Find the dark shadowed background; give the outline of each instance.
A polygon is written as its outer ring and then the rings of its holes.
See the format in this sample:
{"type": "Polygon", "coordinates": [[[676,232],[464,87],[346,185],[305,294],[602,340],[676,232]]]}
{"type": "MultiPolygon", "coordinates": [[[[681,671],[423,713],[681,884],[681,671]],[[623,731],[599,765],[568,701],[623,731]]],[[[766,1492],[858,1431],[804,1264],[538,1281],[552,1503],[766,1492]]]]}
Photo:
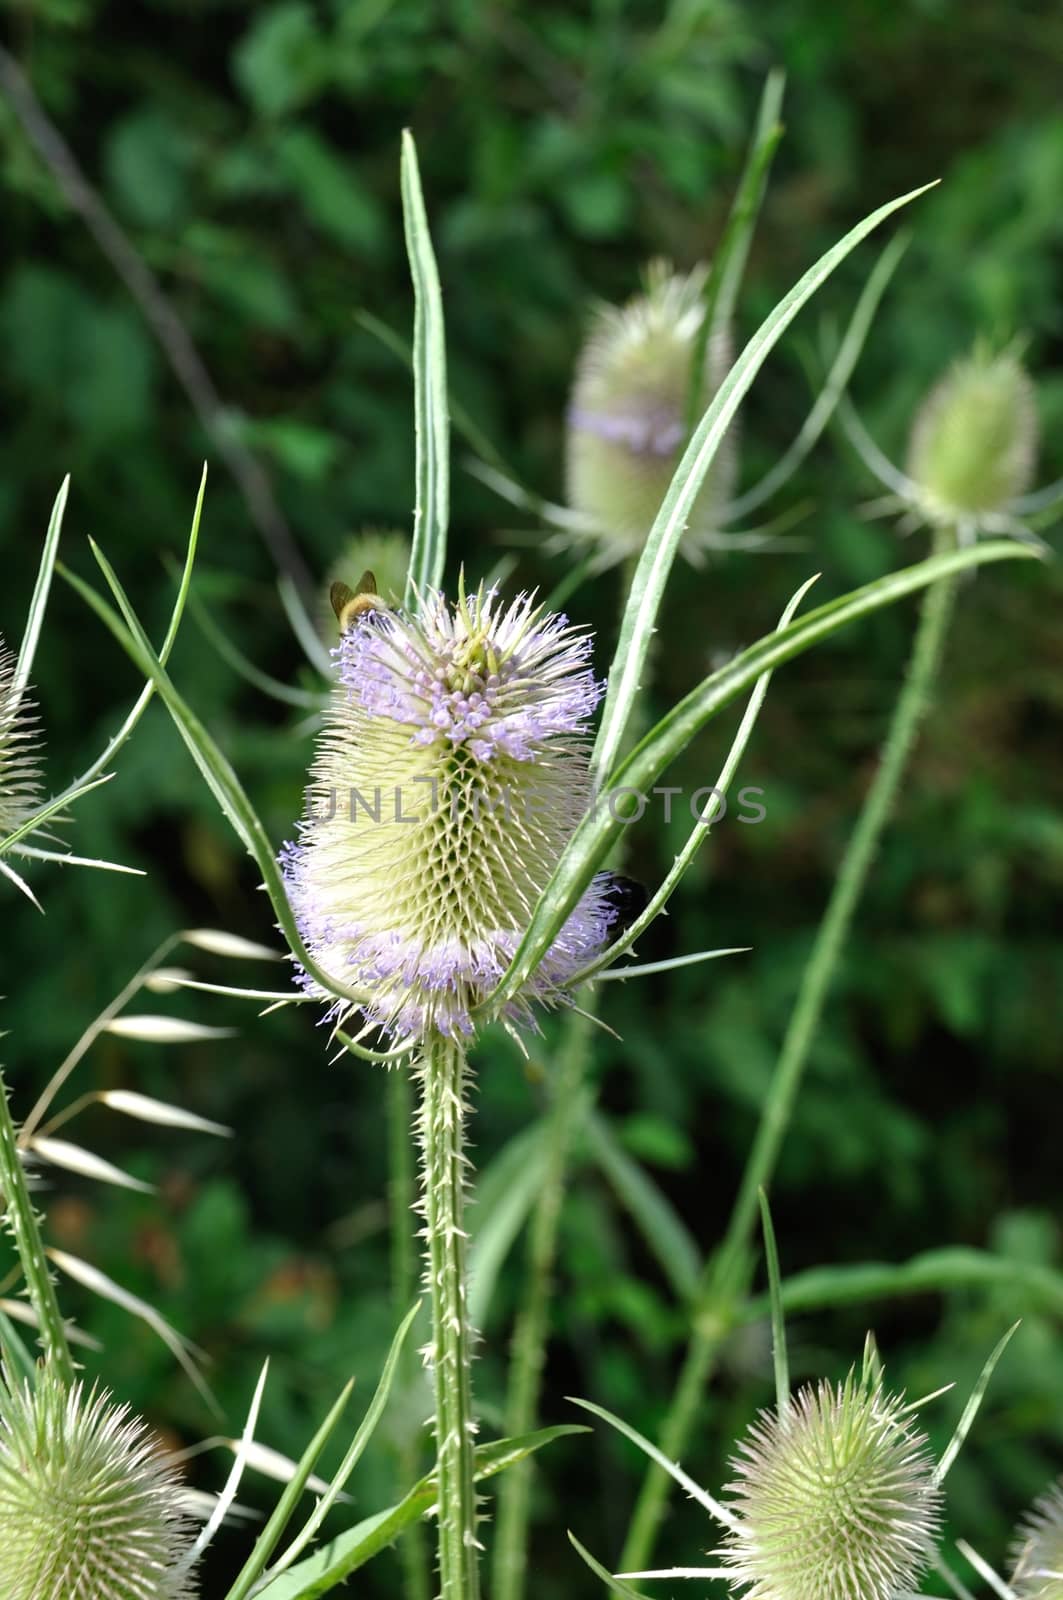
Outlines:
{"type": "MultiPolygon", "coordinates": [[[[787,69],[786,129],[749,267],[737,333],[743,338],[826,246],[876,204],[937,176],[944,182],[908,214],[914,234],[852,385],[873,433],[896,460],[925,389],[975,338],[1024,336],[1044,433],[1038,482],[1063,474],[1063,375],[1063,15],[1055,5],[953,0],[517,4],[283,0],[269,4],[7,0],[2,35],[82,169],[174,304],[222,399],[221,425],[260,461],[307,571],[319,582],[352,531],[410,523],[413,403],[407,371],[355,318],[364,309],[406,338],[412,315],[397,184],[400,129],[414,128],[445,295],[452,391],[527,482],[560,498],[565,394],[590,303],[632,294],[646,259],[664,254],[683,268],[711,255],[727,213],[766,70],[787,69]]],[[[963,588],[945,674],[819,1038],[773,1196],[784,1269],[906,1257],[937,1243],[984,1246],[1059,1265],[1063,835],[1063,643],[1058,569],[997,566],[963,588]]],[[[233,1125],[231,1145],[86,1116],[83,1141],[161,1188],[156,1198],[61,1179],[48,1203],[50,1236],[151,1301],[211,1356],[210,1378],[237,1433],[264,1353],[274,1358],[260,1436],[296,1455],[349,1372],[368,1396],[395,1321],[388,1288],[383,1079],[377,1070],[329,1061],[315,1020],[195,995],[156,1006],[238,1029],[235,1039],[166,1049],[105,1039],[81,1069],[81,1087],[134,1086],[233,1125]]],[[[741,776],[765,791],[760,827],[724,820],[641,957],[748,944],[750,955],[609,990],[593,1068],[605,1109],[706,1250],[718,1236],[831,875],[868,783],[915,616],[901,606],[778,673],[741,776]]],[[[313,683],[277,598],[275,559],[129,293],[1,101],[0,628],[17,644],[52,499],[64,472],[73,474],[64,559],[91,577],[88,534],[100,540],[157,637],[164,625],[204,456],[210,463],[198,585],[240,650],[278,678],[313,683]]],[[[84,1027],[171,930],[204,925],[275,939],[257,880],[160,708],[151,708],[105,789],[79,806],[70,846],[145,868],[146,878],[35,873],[46,916],[8,890],[0,905],[3,1052],[19,1113],[84,1027]]],[[[794,1320],[797,1373],[842,1373],[874,1325],[891,1373],[914,1393],[972,1381],[988,1349],[1016,1314],[1026,1320],[952,1480],[954,1528],[996,1559],[1016,1514],[1063,1465],[1063,1356],[1057,1316],[1010,1293],[965,1290],[794,1320]]],[[[565,1394],[590,1396],[654,1434],[683,1348],[684,1314],[599,1173],[582,1164],[567,1201],[544,1417],[572,1421],[565,1394]]],[[[662,708],[725,655],[764,632],[812,570],[826,598],[924,553],[858,510],[877,491],[841,441],[827,438],[787,493],[815,504],[790,553],[725,556],[695,575],[678,567],[661,628],[655,701],[662,708]]],[[[298,718],[235,675],[187,618],[173,673],[238,768],[277,843],[291,832],[310,746],[298,718]]],[[[134,671],[75,594],[57,582],[35,675],[55,788],[89,763],[139,689],[134,671]]],[[[534,1565],[537,1600],[596,1592],[562,1535],[570,1525],[606,1559],[618,1548],[642,1471],[634,1451],[603,1429],[542,1457],[534,1565]]],[[[742,415],[743,482],[755,481],[801,425],[823,334],[846,319],[880,245],[850,257],[773,356],[742,415]]],[[[72,1290],[64,1303],[107,1347],[87,1365],[173,1438],[188,1444],[217,1426],[161,1344],[117,1309],[72,1290]]],[[[553,587],[566,570],[534,530],[466,473],[456,440],[451,558],[478,577],[509,549],[520,558],[509,585],[553,587]]],[[[686,1466],[716,1484],[732,1435],[772,1393],[767,1334],[759,1327],[733,1341],[686,1466]]],[[[478,1166],[542,1109],[553,1022],[527,1065],[501,1035],[479,1051],[478,1166]]],[[[522,1250],[504,1268],[475,1376],[488,1431],[497,1421],[522,1250]]],[[[596,665],[608,666],[619,579],[613,572],[580,589],[569,610],[602,629],[596,665]]],[[[682,838],[656,821],[631,832],[631,871],[654,883],[682,838]]],[[[697,1564],[712,1534],[686,1503],[668,1521],[662,1560],[697,1564]]],[[[379,1438],[356,1485],[361,1514],[393,1499],[393,1463],[379,1438]]],[[[676,783],[712,783],[729,736],[722,722],[685,755],[676,783]]],[[[277,972],[193,956],[200,977],[276,984],[277,972]]],[[[358,1577],[366,1596],[396,1592],[395,1560],[385,1555],[358,1577]]],[[[205,1595],[246,1545],[239,1531],[222,1541],[205,1595]]],[[[930,1415],[936,1442],[946,1439],[960,1402],[947,1398],[930,1415]]],[[[223,1460],[198,1458],[196,1482],[218,1487],[223,1460]]]]}

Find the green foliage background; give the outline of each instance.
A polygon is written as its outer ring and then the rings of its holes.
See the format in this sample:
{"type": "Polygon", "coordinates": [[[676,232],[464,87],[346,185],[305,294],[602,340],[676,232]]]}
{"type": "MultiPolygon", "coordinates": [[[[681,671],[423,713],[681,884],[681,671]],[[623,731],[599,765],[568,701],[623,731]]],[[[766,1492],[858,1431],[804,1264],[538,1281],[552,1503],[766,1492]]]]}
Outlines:
{"type": "MultiPolygon", "coordinates": [[[[367,524],[409,524],[412,494],[412,393],[403,367],[354,320],[363,307],[405,335],[412,315],[398,198],[398,132],[415,129],[445,294],[452,389],[527,481],[558,498],[566,385],[592,299],[627,297],[646,258],[664,253],[684,266],[711,254],[729,205],[764,71],[787,68],[786,132],[748,273],[739,332],[746,334],[822,249],[875,204],[935,176],[944,181],[910,216],[916,237],[880,313],[853,387],[867,421],[895,459],[922,392],[975,335],[1025,335],[1043,423],[1042,483],[1063,472],[1063,118],[1057,98],[1063,19],[1057,7],[990,0],[764,0],[580,5],[281,0],[275,4],[23,0],[4,9],[4,35],[78,159],[181,312],[240,435],[262,458],[310,571],[326,573],[349,532],[367,524]]],[[[947,670],[817,1045],[773,1198],[785,1269],[907,1256],[937,1243],[985,1246],[1059,1265],[1063,641],[1058,570],[992,569],[962,592],[947,670]]],[[[383,1077],[326,1058],[324,1035],[306,1015],[268,1017],[204,997],[173,1009],[240,1030],[233,1041],[164,1050],[106,1040],[82,1069],[83,1085],[138,1087],[233,1124],[231,1146],[96,1120],[78,1137],[161,1187],[156,1199],[62,1181],[49,1202],[51,1236],[141,1293],[209,1353],[229,1432],[238,1430],[262,1354],[274,1355],[262,1437],[296,1455],[349,1371],[367,1399],[395,1319],[388,1294],[383,1077]]],[[[913,613],[891,611],[777,675],[742,778],[764,787],[767,821],[753,829],[726,820],[641,956],[748,943],[749,956],[611,990],[594,1068],[604,1107],[707,1250],[721,1227],[829,881],[868,780],[905,656],[913,613]]],[[[52,497],[65,470],[73,474],[65,559],[90,576],[86,534],[99,538],[157,634],[171,602],[163,555],[181,550],[204,454],[212,457],[199,583],[243,651],[280,678],[306,674],[276,597],[274,566],[135,307],[0,102],[2,184],[0,518],[0,626],[17,641],[52,497]]],[[[19,1111],[96,1012],[172,929],[206,924],[269,939],[265,900],[160,708],[152,708],[106,789],[80,807],[70,844],[147,869],[147,878],[36,875],[47,915],[8,895],[2,911],[4,1052],[19,1111]]],[[[915,1393],[970,1380],[1007,1322],[1026,1318],[953,1480],[954,1528],[998,1559],[1015,1515],[1063,1464],[1063,1357],[1057,1320],[1013,1295],[970,1291],[796,1320],[797,1373],[842,1372],[873,1324],[893,1373],[915,1393]]],[[[544,1418],[571,1421],[565,1394],[585,1394],[654,1433],[683,1347],[684,1313],[598,1174],[581,1168],[566,1210],[544,1418]]],[[[766,630],[810,570],[837,593],[923,551],[857,509],[875,491],[841,445],[827,441],[790,491],[816,504],[793,553],[729,557],[675,582],[662,627],[655,697],[663,707],[708,665],[766,630]]],[[[606,1559],[619,1545],[642,1468],[629,1446],[600,1432],[553,1448],[540,1465],[534,1587],[540,1600],[594,1592],[561,1535],[568,1524],[606,1559]]],[[[137,691],[135,674],[70,591],[58,584],[36,673],[54,786],[88,763],[137,691]]],[[[188,622],[172,663],[177,681],[233,758],[278,843],[297,816],[309,744],[290,717],[233,676],[188,622]]],[[[866,246],[830,284],[759,380],[743,420],[744,482],[770,466],[804,417],[822,327],[845,319],[874,256],[866,246]]],[[[122,1314],[71,1291],[67,1303],[107,1349],[87,1363],[159,1426],[188,1443],[216,1426],[157,1340],[122,1314]]],[[[456,448],[452,555],[478,574],[515,547],[518,583],[552,585],[564,571],[466,471],[456,448]]],[[[476,1162],[482,1166],[543,1108],[553,1027],[525,1064],[501,1037],[480,1051],[476,1162]]],[[[687,1468],[716,1483],[730,1437],[771,1393],[767,1337],[760,1326],[733,1340],[687,1468]]],[[[497,1422],[520,1250],[502,1274],[476,1373],[486,1428],[497,1422]]],[[[615,573],[580,591],[570,610],[601,627],[604,669],[619,589],[615,573]]],[[[658,823],[632,832],[633,872],[654,882],[680,839],[658,823]]],[[[685,1504],[667,1523],[662,1558],[696,1562],[711,1533],[685,1504]]],[[[391,1461],[381,1445],[357,1482],[362,1513],[392,1498],[391,1461]]],[[[724,748],[721,728],[689,752],[677,783],[711,783],[724,748]]],[[[365,1595],[395,1593],[398,1570],[387,1556],[360,1576],[365,1595]]],[[[930,1418],[940,1443],[962,1403],[948,1397],[930,1418]]],[[[222,1542],[208,1597],[247,1536],[222,1542]]],[[[197,956],[199,975],[233,982],[233,967],[197,956]]],[[[198,1459],[196,1482],[217,1486],[221,1463],[198,1459]]]]}

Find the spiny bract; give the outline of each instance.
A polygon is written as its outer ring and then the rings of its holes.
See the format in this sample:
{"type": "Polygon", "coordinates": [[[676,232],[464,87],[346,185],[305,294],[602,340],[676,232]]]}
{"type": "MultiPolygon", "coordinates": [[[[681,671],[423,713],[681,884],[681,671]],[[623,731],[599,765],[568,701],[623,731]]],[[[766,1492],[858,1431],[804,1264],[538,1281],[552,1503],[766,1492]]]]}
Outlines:
{"type": "Polygon", "coordinates": [[[993,355],[980,346],[970,356],[955,363],[927,397],[914,426],[909,450],[908,473],[918,489],[922,509],[928,520],[950,525],[1003,511],[1032,484],[1037,446],[1037,419],[1034,386],[1012,350],[993,355]]]}
{"type": "MultiPolygon", "coordinates": [[[[281,854],[289,896],[307,951],[329,976],[356,992],[367,1019],[401,1039],[421,1037],[431,1027],[451,1037],[473,1032],[472,1009],[488,995],[508,965],[565,844],[591,799],[586,727],[602,690],[589,667],[591,638],[522,596],[507,607],[484,589],[452,606],[438,593],[427,594],[416,617],[401,611],[368,613],[343,635],[337,650],[338,674],[312,774],[299,841],[281,854]]],[[[601,873],[592,883],[524,991],[502,1014],[508,1022],[531,1022],[531,1003],[564,1001],[570,979],[601,949],[614,916],[612,879],[601,873]]],[[[355,1004],[338,1001],[332,1014],[343,1018],[355,1004]]],[[[308,992],[330,998],[308,978],[308,992]]]]}
{"type": "Polygon", "coordinates": [[[1019,1600],[1063,1600],[1063,1478],[1038,1499],[1019,1527],[1014,1555],[1016,1564],[1010,1586],[1019,1600]]]}
{"type": "Polygon", "coordinates": [[[38,1373],[36,1388],[0,1383],[0,1596],[12,1600],[190,1600],[195,1588],[180,1563],[192,1539],[180,1504],[180,1481],[145,1425],[101,1393],[85,1393],[80,1383],[68,1390],[50,1368],[38,1373]]]}
{"type": "Polygon", "coordinates": [[[719,1553],[733,1572],[732,1586],[746,1591],[745,1600],[895,1600],[915,1589],[935,1550],[942,1503],[925,1437],[912,1426],[901,1399],[884,1393],[877,1379],[851,1373],[842,1386],[823,1382],[801,1388],[782,1417],[765,1412],[751,1428],[732,1463],[737,1480],[727,1488],[738,1526],[726,1536],[719,1553]]]}
{"type": "MultiPolygon", "coordinates": [[[[645,291],[621,307],[599,306],[578,363],[567,419],[567,494],[570,506],[591,521],[587,536],[598,543],[604,562],[639,552],[650,530],[687,441],[687,408],[695,350],[704,315],[705,267],[675,276],[665,263],[656,262],[648,269],[645,291]]],[[[718,529],[733,483],[733,452],[724,445],[698,497],[680,548],[693,561],[718,529]]],[[[730,341],[718,335],[706,348],[702,372],[701,410],[707,405],[727,369],[730,341]]]]}
{"type": "Polygon", "coordinates": [[[14,682],[16,661],[0,635],[0,838],[12,832],[33,813],[41,797],[38,731],[32,706],[25,693],[16,698],[14,682]]]}

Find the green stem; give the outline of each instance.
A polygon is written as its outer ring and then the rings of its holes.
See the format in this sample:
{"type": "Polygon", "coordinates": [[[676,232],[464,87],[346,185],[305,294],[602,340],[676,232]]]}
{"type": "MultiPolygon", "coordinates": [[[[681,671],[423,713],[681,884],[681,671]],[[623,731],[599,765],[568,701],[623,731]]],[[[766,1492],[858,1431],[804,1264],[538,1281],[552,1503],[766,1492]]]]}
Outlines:
{"type": "Polygon", "coordinates": [[[64,1385],[74,1385],[75,1371],[35,1211],[18,1151],[15,1127],[12,1121],[5,1083],[0,1075],[0,1192],[5,1206],[6,1220],[15,1242],[32,1304],[36,1313],[42,1346],[64,1385]]]}
{"type": "Polygon", "coordinates": [[[435,1430],[437,1457],[440,1600],[479,1600],[479,1586],[476,1495],[474,1474],[475,1424],[472,1411],[470,1368],[471,1333],[466,1310],[466,1238],[463,1228],[465,1155],[464,1138],[466,1059],[461,1044],[434,1034],[426,1042],[418,1073],[421,1087],[419,1129],[423,1166],[423,1207],[426,1243],[426,1268],[432,1311],[431,1357],[435,1399],[435,1430]]]}
{"type": "MultiPolygon", "coordinates": [[[[804,973],[724,1239],[707,1264],[684,1363],[660,1437],[660,1449],[672,1460],[681,1455],[688,1444],[721,1343],[732,1325],[735,1308],[751,1277],[751,1241],[757,1215],[757,1191],[770,1183],[836,968],[930,697],[943,650],[956,591],[955,579],[933,585],[924,596],[915,642],[876,773],[849,842],[804,973]]],[[[672,1481],[653,1464],[646,1473],[621,1560],[623,1571],[648,1566],[672,1481]]],[[[953,540],[950,533],[939,534],[937,552],[953,540]]]]}
{"type": "MultiPolygon", "coordinates": [[[[407,1066],[403,1063],[388,1070],[387,1101],[389,1157],[388,1186],[391,1256],[391,1284],[395,1316],[401,1321],[415,1295],[416,1255],[412,1214],[415,1202],[415,1163],[410,1134],[413,1106],[411,1079],[407,1066]]],[[[406,1600],[430,1600],[431,1587],[425,1523],[419,1520],[411,1526],[398,1546],[406,1600]]],[[[406,1424],[407,1407],[403,1407],[402,1432],[396,1447],[399,1498],[423,1475],[419,1432],[406,1424]]],[[[416,1352],[404,1347],[397,1376],[400,1393],[409,1394],[419,1380],[416,1352]]]]}
{"type": "MultiPolygon", "coordinates": [[[[508,1381],[504,1431],[507,1437],[521,1436],[536,1427],[547,1340],[557,1242],[571,1146],[585,1107],[582,1091],[589,1051],[590,1019],[574,1011],[566,1020],[549,1120],[547,1162],[529,1233],[525,1290],[514,1331],[508,1381]]],[[[526,1460],[508,1470],[500,1486],[492,1574],[495,1600],[521,1600],[525,1589],[533,1471],[532,1462],[526,1460]]]]}

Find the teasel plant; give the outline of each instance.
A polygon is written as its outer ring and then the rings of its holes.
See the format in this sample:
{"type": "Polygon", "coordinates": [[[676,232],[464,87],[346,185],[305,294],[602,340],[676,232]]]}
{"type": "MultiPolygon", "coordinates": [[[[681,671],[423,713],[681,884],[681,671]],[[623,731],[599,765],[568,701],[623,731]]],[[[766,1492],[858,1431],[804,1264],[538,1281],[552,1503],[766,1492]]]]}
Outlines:
{"type": "Polygon", "coordinates": [[[0,619],[0,876],[41,909],[39,899],[13,861],[93,868],[140,875],[138,869],[72,853],[57,830],[70,821],[69,808],[93,790],[110,781],[114,774],[105,770],[131,734],[154,692],[147,684],[116,733],[86,771],[51,798],[44,795],[44,740],[39,712],[34,703],[30,684],[53,579],[69,491],[69,478],[61,486],[52,509],[19,649],[16,653],[6,644],[0,619]]]}
{"type": "Polygon", "coordinates": [[[1019,1325],[1008,1328],[985,1362],[942,1454],[935,1460],[917,1412],[953,1389],[951,1383],[913,1402],[887,1387],[883,1363],[873,1336],[868,1333],[861,1361],[839,1383],[823,1380],[792,1390],[778,1249],[766,1194],[758,1191],[768,1277],[775,1390],[775,1407],[761,1412],[732,1449],[731,1482],[715,1497],[623,1420],[587,1400],[574,1402],[627,1437],[709,1514],[721,1534],[712,1552],[717,1563],[609,1573],[571,1531],[568,1538],[609,1591],[627,1600],[644,1600],[632,1581],[680,1578],[718,1580],[742,1600],[927,1600],[918,1589],[931,1567],[961,1599],[967,1593],[941,1555],[944,1508],[943,1484],[972,1429],[995,1370],[1019,1325]]]}
{"type": "MultiPolygon", "coordinates": [[[[606,976],[666,903],[704,835],[700,828],[634,925],[611,938],[609,860],[626,821],[622,805],[561,805],[560,790],[645,793],[698,731],[744,693],[752,698],[731,754],[738,761],[771,671],[842,626],[961,570],[1030,553],[1006,539],[938,555],[796,617],[802,588],[777,629],[706,678],[623,754],[665,583],[694,502],[756,373],[797,312],[857,244],[922,189],[874,211],[813,266],[777,306],[735,361],[694,431],[638,560],[593,741],[589,721],[599,694],[586,634],[524,595],[507,603],[486,588],[443,593],[449,497],[449,430],[441,295],[412,138],[403,140],[402,190],[415,297],[416,512],[411,563],[401,607],[367,607],[344,639],[299,838],[279,857],[238,776],[165,669],[105,553],[92,546],[111,598],[71,573],[69,579],[154,686],[215,798],[255,862],[300,976],[286,1003],[328,1005],[334,1043],[362,1062],[414,1073],[419,1091],[414,1133],[421,1150],[426,1289],[431,1325],[426,1349],[433,1382],[436,1465],[428,1480],[403,1500],[405,1522],[385,1513],[269,1580],[258,1589],[272,1600],[321,1593],[350,1574],[371,1538],[387,1541],[434,1506],[442,1600],[475,1600],[479,1592],[479,1478],[516,1464],[557,1430],[478,1444],[470,1370],[473,1342],[465,1282],[466,1116],[471,1084],[468,1054],[484,1024],[496,1020],[522,1038],[543,1006],[568,1005],[585,985],[606,976]],[[356,829],[333,829],[328,794],[335,776],[373,784],[390,766],[415,824],[363,817],[356,829]],[[470,805],[484,779],[494,801],[508,781],[514,833],[501,841],[496,807],[470,805]],[[433,777],[447,803],[431,808],[433,777]]],[[[691,952],[688,963],[720,952],[691,952]]]]}
{"type": "MultiPolygon", "coordinates": [[[[906,669],[875,770],[841,860],[802,975],[754,1137],[723,1238],[704,1265],[693,1302],[687,1349],[660,1434],[660,1447],[669,1458],[682,1455],[693,1432],[705,1392],[736,1309],[747,1290],[758,1188],[770,1183],[854,919],[925,718],[932,705],[960,583],[955,575],[926,590],[906,669]]],[[[927,396],[911,427],[905,495],[871,503],[872,514],[903,509],[902,527],[909,532],[921,523],[930,527],[934,554],[939,556],[974,547],[979,537],[1003,534],[1030,548],[1042,549],[1041,541],[1018,522],[1018,512],[1034,500],[1044,513],[1059,496],[1058,486],[1027,500],[1036,451],[1036,405],[1033,385],[1011,349],[992,356],[984,344],[977,344],[972,355],[956,363],[927,396]]],[[[669,1493],[668,1475],[651,1463],[630,1525],[624,1555],[625,1566],[642,1566],[650,1557],[669,1493]]],[[[844,400],[840,412],[848,436],[867,464],[878,459],[877,475],[885,481],[884,459],[870,443],[852,403],[844,400]]]]}
{"type": "MultiPolygon", "coordinates": [[[[553,593],[565,596],[591,572],[622,564],[622,605],[630,588],[643,546],[682,449],[700,416],[701,402],[714,394],[726,372],[743,275],[781,130],[783,78],[773,73],[766,83],[747,161],[712,267],[677,276],[658,263],[649,273],[646,290],[626,307],[598,307],[587,343],[578,357],[566,433],[567,508],[555,507],[508,487],[509,499],[539,512],[550,533],[548,546],[567,551],[575,564],[553,593]]],[[[556,1051],[540,1180],[528,1186],[527,1268],[513,1336],[507,1388],[506,1431],[521,1432],[535,1425],[545,1361],[553,1269],[569,1167],[579,1135],[652,1246],[666,1202],[629,1160],[594,1107],[588,1085],[593,1023],[579,1012],[566,1017],[556,1051]]],[[[904,232],[892,237],[870,274],[810,411],[794,442],[759,483],[735,498],[739,462],[737,419],[722,442],[680,539],[679,552],[695,569],[725,550],[743,556],[774,548],[783,532],[807,513],[807,505],[789,509],[766,525],[739,535],[726,526],[764,505],[790,481],[827,429],[857,362],[881,298],[907,246],[904,232]]],[[[532,1463],[509,1475],[500,1487],[492,1586],[498,1600],[521,1600],[527,1583],[532,1463]]],[[[669,1224],[667,1247],[657,1253],[673,1288],[683,1300],[695,1293],[699,1248],[676,1249],[681,1232],[669,1224]]],[[[646,729],[644,710],[637,706],[625,729],[623,754],[634,748],[646,729]]],[[[727,802],[714,794],[698,824],[703,839],[727,802]]],[[[505,470],[481,465],[476,472],[500,492],[507,492],[505,470]]],[[[649,649],[643,667],[643,701],[654,676],[655,650],[649,649]]],[[[734,750],[716,787],[724,797],[738,760],[734,750]]]]}

